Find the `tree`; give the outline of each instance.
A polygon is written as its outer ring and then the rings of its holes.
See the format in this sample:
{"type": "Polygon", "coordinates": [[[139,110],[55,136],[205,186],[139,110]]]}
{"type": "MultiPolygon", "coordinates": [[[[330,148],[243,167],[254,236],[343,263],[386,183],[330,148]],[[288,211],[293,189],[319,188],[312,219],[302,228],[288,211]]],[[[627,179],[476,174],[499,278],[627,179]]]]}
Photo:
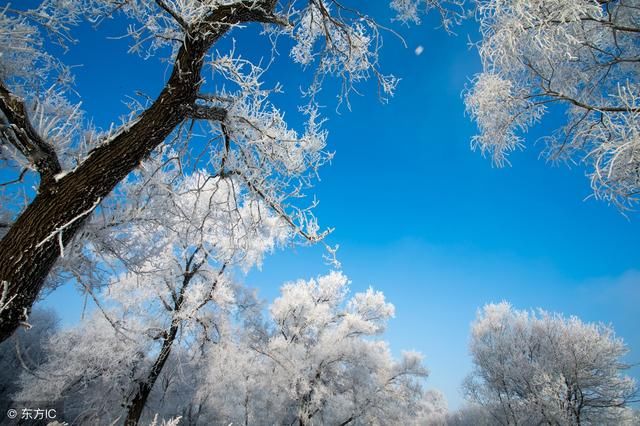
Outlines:
{"type": "Polygon", "coordinates": [[[0,345],[0,394],[3,398],[0,408],[5,413],[11,407],[9,397],[18,391],[19,375],[20,371],[34,369],[46,361],[46,353],[44,346],[51,336],[58,330],[58,318],[53,311],[41,308],[34,310],[31,316],[29,327],[20,330],[0,345]]]}
{"type": "Polygon", "coordinates": [[[281,289],[282,294],[271,306],[270,312],[274,327],[264,343],[254,345],[255,350],[265,355],[270,362],[262,370],[275,372],[271,392],[288,396],[281,404],[300,426],[313,424],[316,420],[324,424],[401,424],[417,415],[422,392],[418,379],[427,376],[427,371],[422,365],[422,355],[414,352],[404,352],[401,361],[394,361],[385,341],[367,339],[383,332],[387,322],[394,314],[394,307],[385,301],[384,295],[369,288],[366,292],[356,294],[347,302],[348,280],[342,273],[334,272],[308,281],[302,280],[286,284],[281,289]]]}
{"type": "Polygon", "coordinates": [[[424,393],[419,416],[418,424],[424,426],[443,426],[448,425],[448,404],[442,392],[435,390],[430,390],[424,393]]]}
{"type": "Polygon", "coordinates": [[[281,296],[270,305],[270,319],[260,320],[261,310],[254,310],[251,319],[233,341],[210,346],[212,361],[206,364],[206,379],[199,384],[198,401],[203,401],[200,422],[210,424],[346,424],[402,424],[414,420],[420,409],[423,395],[421,381],[428,373],[422,365],[420,353],[406,352],[400,360],[394,360],[385,341],[372,338],[382,332],[386,322],[393,313],[393,306],[385,302],[383,295],[370,289],[347,300],[348,281],[342,273],[334,272],[316,279],[298,281],[284,284],[281,296]],[[228,368],[218,368],[222,364],[228,368]]]}
{"type": "Polygon", "coordinates": [[[67,247],[60,274],[70,273],[94,300],[100,311],[87,320],[98,324],[84,324],[74,333],[66,335],[49,350],[54,354],[52,364],[43,367],[41,377],[59,374],[58,387],[36,386],[39,392],[48,392],[52,398],[73,399],[67,404],[83,422],[123,415],[126,424],[137,424],[158,380],[168,375],[163,371],[171,358],[177,364],[185,354],[184,345],[218,340],[225,316],[220,314],[233,302],[233,290],[225,270],[237,267],[247,269],[261,262],[263,255],[289,240],[292,234],[291,226],[250,193],[236,193],[235,177],[212,177],[200,173],[184,176],[179,168],[149,160],[131,180],[122,184],[103,206],[101,214],[90,219],[82,231],[84,237],[67,247]],[[64,366],[58,365],[71,349],[78,358],[64,366]],[[92,355],[100,339],[105,342],[100,356],[92,355]],[[86,347],[75,340],[81,336],[93,336],[86,347]],[[98,268],[107,269],[104,278],[91,272],[98,268]],[[109,345],[119,349],[113,358],[105,348],[109,345]],[[78,386],[96,389],[79,396],[78,386]],[[109,365],[113,371],[105,378],[101,377],[109,365]],[[101,279],[109,279],[107,285],[101,288],[101,279]],[[122,415],[113,405],[126,409],[122,415]]]}
{"type": "Polygon", "coordinates": [[[446,419],[446,426],[491,426],[496,424],[496,421],[487,410],[480,406],[474,404],[472,405],[466,405],[455,411],[448,413],[446,419]]]}
{"type": "MultiPolygon", "coordinates": [[[[336,1],[304,0],[280,3],[276,0],[166,0],[146,1],[84,0],[73,2],[44,0],[32,9],[3,8],[0,14],[0,50],[0,107],[3,123],[0,140],[0,163],[14,177],[3,183],[2,224],[5,234],[0,242],[0,282],[4,283],[0,309],[0,340],[6,339],[15,329],[39,294],[48,273],[89,217],[119,184],[149,156],[165,156],[170,147],[192,171],[203,167],[212,176],[233,176],[244,189],[260,196],[269,207],[287,219],[310,242],[322,238],[310,213],[295,202],[312,182],[319,167],[332,156],[324,150],[326,137],[314,98],[326,76],[335,76],[342,81],[341,99],[345,100],[354,85],[372,77],[378,82],[382,97],[391,95],[398,79],[379,70],[380,26],[371,18],[336,1]],[[70,73],[42,36],[45,30],[49,41],[65,47],[74,41],[73,27],[86,19],[98,27],[102,20],[122,15],[133,43],[130,50],[148,55],[167,54],[174,68],[155,101],[137,99],[127,120],[103,133],[88,126],[78,103],[73,103],[70,73]],[[212,53],[212,48],[227,34],[252,23],[265,24],[263,35],[273,41],[289,37],[290,61],[316,69],[302,100],[302,112],[306,119],[303,132],[297,132],[285,121],[283,112],[271,103],[271,95],[282,88],[278,79],[266,88],[263,67],[242,57],[235,47],[226,53],[212,53]],[[37,193],[27,189],[37,181],[37,193]]],[[[436,0],[395,0],[391,3],[403,20],[417,19],[417,12],[437,8],[447,24],[459,13],[454,0],[452,10],[436,0]]]]}
{"type": "MultiPolygon", "coordinates": [[[[211,314],[213,308],[203,309],[211,302],[218,309],[225,309],[232,301],[232,293],[229,289],[229,278],[223,274],[228,267],[239,266],[247,269],[260,262],[264,254],[288,240],[291,233],[289,225],[279,217],[272,215],[263,202],[242,194],[236,194],[233,179],[212,178],[197,174],[180,179],[171,174],[167,177],[157,170],[141,189],[147,188],[150,180],[164,185],[167,195],[151,200],[145,207],[146,214],[118,219],[134,237],[145,234],[155,247],[143,247],[140,253],[150,255],[142,266],[131,272],[132,262],[124,262],[131,270],[120,282],[129,282],[124,294],[117,297],[127,312],[136,312],[136,317],[148,319],[144,322],[156,340],[162,340],[162,346],[146,376],[138,379],[128,400],[126,424],[137,424],[155,383],[169,358],[180,331],[183,339],[208,340],[220,327],[219,320],[211,314]],[[161,315],[159,320],[154,309],[160,308],[161,315]],[[201,337],[193,328],[201,328],[201,337]],[[153,317],[148,317],[147,312],[154,312],[153,317]]],[[[124,252],[119,258],[130,258],[124,252]]]]}
{"type": "MultiPolygon", "coordinates": [[[[111,286],[111,296],[105,297],[99,308],[73,328],[60,331],[50,339],[45,347],[47,359],[30,374],[23,374],[19,398],[23,400],[37,400],[64,401],[66,419],[83,424],[110,424],[121,421],[128,425],[137,425],[145,412],[158,413],[162,408],[161,401],[180,376],[181,369],[202,368],[202,364],[192,362],[207,344],[218,341],[226,326],[225,311],[232,302],[232,292],[225,278],[207,275],[204,269],[200,269],[188,279],[191,268],[180,275],[176,274],[181,265],[177,264],[162,275],[124,276],[111,286]],[[214,278],[209,282],[204,282],[203,277],[214,278]]],[[[152,267],[167,265],[173,258],[161,257],[152,267]]]]}
{"type": "Polygon", "coordinates": [[[149,374],[157,371],[156,384],[145,399],[147,413],[157,413],[166,418],[178,416],[187,424],[309,424],[317,421],[333,424],[396,424],[410,421],[423,411],[423,401],[431,400],[422,392],[421,381],[427,374],[418,353],[406,353],[400,361],[394,360],[385,341],[371,338],[382,332],[393,310],[381,293],[370,290],[346,300],[347,281],[343,274],[335,272],[317,279],[285,284],[282,296],[271,305],[271,319],[262,319],[263,307],[249,291],[218,285],[213,302],[193,316],[193,303],[199,300],[196,282],[190,285],[181,311],[158,316],[151,302],[161,295],[159,282],[163,277],[174,278],[155,268],[156,279],[133,284],[133,276],[113,284],[111,298],[114,304],[70,329],[58,333],[46,344],[47,360],[30,374],[22,374],[20,399],[65,400],[65,412],[75,422],[109,424],[122,418],[134,425],[140,420],[131,418],[131,402],[138,395],[140,383],[148,383],[149,374]],[[180,331],[165,358],[166,337],[155,339],[174,322],[177,314],[182,318],[180,331]],[[164,359],[162,369],[156,369],[159,359],[164,359]]]}
{"type": "Polygon", "coordinates": [[[543,139],[545,146],[543,153],[551,161],[584,162],[587,166],[594,194],[623,208],[637,203],[640,181],[638,149],[640,145],[640,11],[637,0],[580,0],[572,1],[550,0],[476,0],[477,14],[482,34],[479,49],[484,71],[477,75],[465,98],[467,110],[476,122],[480,132],[473,140],[472,146],[491,156],[496,165],[508,163],[507,154],[523,144],[522,134],[544,117],[550,108],[566,113],[563,124],[543,139]]]}
{"type": "Polygon", "coordinates": [[[632,424],[632,411],[626,406],[636,395],[636,385],[633,379],[620,374],[630,367],[620,359],[629,351],[623,341],[615,336],[612,327],[596,324],[587,324],[574,317],[569,318],[541,311],[537,314],[513,309],[508,303],[485,305],[473,324],[470,348],[475,368],[465,383],[466,394],[472,402],[479,404],[491,414],[494,423],[514,425],[521,424],[575,425],[586,424],[632,424]]]}

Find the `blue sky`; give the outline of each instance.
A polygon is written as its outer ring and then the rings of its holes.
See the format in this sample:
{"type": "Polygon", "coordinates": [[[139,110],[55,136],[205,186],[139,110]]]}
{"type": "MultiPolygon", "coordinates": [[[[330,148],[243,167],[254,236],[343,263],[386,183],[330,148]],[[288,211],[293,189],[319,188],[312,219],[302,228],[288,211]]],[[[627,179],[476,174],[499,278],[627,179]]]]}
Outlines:
{"type": "MultiPolygon", "coordinates": [[[[316,213],[322,225],[336,228],[327,242],[340,245],[339,258],[355,292],[371,286],[384,292],[397,309],[386,336],[395,352],[412,348],[424,352],[431,375],[427,386],[443,390],[452,408],[463,402],[458,387],[472,366],[467,353],[469,326],[478,308],[486,303],[508,300],[518,308],[540,308],[576,315],[587,321],[611,323],[632,349],[630,361],[640,362],[640,317],[636,311],[640,301],[640,253],[637,249],[640,221],[637,214],[622,215],[613,207],[588,197],[591,192],[583,167],[551,166],[539,157],[535,139],[553,130],[560,117],[550,117],[529,134],[526,149],[511,156],[512,168],[496,169],[469,146],[476,127],[465,116],[461,94],[466,84],[480,66],[476,51],[468,49],[468,37],[477,38],[473,22],[459,28],[456,38],[435,29],[435,20],[418,27],[400,27],[409,48],[387,34],[381,60],[384,69],[402,78],[397,94],[387,105],[377,101],[374,90],[363,89],[364,96],[351,97],[352,110],[336,110],[332,84],[325,90],[330,149],[337,152],[332,164],[324,168],[313,194],[321,201],[316,213]],[[419,57],[413,51],[418,45],[425,48],[419,57]]],[[[124,53],[128,42],[103,38],[123,33],[123,22],[112,21],[96,34],[87,27],[78,32],[81,42],[66,55],[67,64],[83,64],[74,70],[85,110],[101,127],[127,110],[121,100],[140,89],[154,96],[166,77],[166,65],[124,53]]],[[[327,273],[320,247],[295,247],[267,258],[261,271],[254,271],[246,278],[247,284],[258,287],[262,296],[272,299],[284,281],[327,273]]],[[[272,73],[287,76],[286,92],[273,100],[295,115],[296,87],[308,75],[289,65],[276,65],[272,73]]],[[[82,302],[68,286],[55,292],[45,303],[60,308],[65,324],[77,320],[82,302]]],[[[255,30],[250,28],[233,34],[243,54],[250,57],[266,56],[267,44],[256,38],[255,30]]]]}

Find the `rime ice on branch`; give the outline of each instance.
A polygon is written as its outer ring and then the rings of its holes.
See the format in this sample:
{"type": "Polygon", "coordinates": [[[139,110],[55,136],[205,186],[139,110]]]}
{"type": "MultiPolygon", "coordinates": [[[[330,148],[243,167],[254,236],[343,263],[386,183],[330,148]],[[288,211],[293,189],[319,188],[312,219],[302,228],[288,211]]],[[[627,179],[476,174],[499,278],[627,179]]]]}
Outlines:
{"type": "Polygon", "coordinates": [[[622,340],[615,336],[611,327],[585,323],[575,317],[566,318],[558,314],[547,313],[541,310],[537,313],[515,310],[507,303],[485,305],[473,325],[470,348],[475,368],[464,385],[467,397],[487,410],[492,421],[501,424],[557,424],[561,425],[602,424],[632,425],[634,413],[627,403],[634,401],[637,387],[634,380],[622,374],[629,366],[621,360],[629,350],[622,340]]]}
{"type": "MultiPolygon", "coordinates": [[[[398,79],[383,73],[378,63],[382,27],[371,17],[343,6],[340,2],[320,0],[281,2],[274,0],[168,0],[140,1],[90,0],[68,1],[44,0],[29,10],[23,5],[8,5],[0,10],[0,165],[11,178],[0,184],[0,280],[8,283],[7,299],[12,304],[0,312],[0,341],[9,337],[38,296],[46,278],[67,246],[82,238],[79,233],[94,205],[109,198],[114,189],[149,157],[162,162],[176,161],[186,176],[196,172],[232,182],[238,192],[249,192],[289,225],[303,241],[321,241],[327,232],[321,231],[311,211],[316,202],[304,202],[303,197],[315,181],[320,167],[333,155],[325,150],[326,136],[315,98],[326,77],[340,80],[340,100],[345,101],[358,84],[370,78],[378,82],[380,97],[391,96],[398,79]],[[133,98],[131,114],[105,131],[91,128],[74,92],[71,72],[45,38],[65,48],[74,44],[74,26],[88,19],[99,31],[102,20],[118,18],[131,41],[130,51],[144,55],[168,55],[173,68],[157,99],[133,98]],[[213,46],[222,38],[251,24],[265,25],[261,37],[273,41],[289,39],[290,55],[273,56],[271,60],[290,61],[315,70],[298,104],[305,123],[294,128],[271,99],[282,87],[281,83],[264,81],[266,68],[242,57],[243,45],[226,52],[214,52],[213,46]],[[30,190],[36,180],[37,191],[30,190]]],[[[456,3],[426,1],[392,3],[406,21],[406,8],[428,10],[436,7],[448,23],[458,12],[456,3]]],[[[264,56],[277,52],[271,48],[264,56]]]]}
{"type": "Polygon", "coordinates": [[[167,325],[177,321],[179,328],[172,350],[148,398],[144,419],[151,419],[154,412],[166,417],[182,416],[184,423],[201,424],[386,424],[407,424],[434,409],[433,395],[422,390],[422,380],[427,374],[420,353],[406,352],[399,361],[393,358],[386,342],[379,338],[394,310],[381,293],[370,289],[347,299],[348,281],[343,274],[336,272],[310,280],[301,280],[283,285],[281,297],[271,304],[269,318],[264,318],[265,309],[250,291],[230,283],[228,277],[222,277],[213,294],[215,302],[194,310],[207,297],[211,277],[202,270],[184,292],[184,306],[173,311],[162,308],[165,303],[171,305],[173,284],[182,282],[177,256],[167,253],[154,265],[147,265],[144,275],[127,275],[114,284],[104,309],[71,329],[57,333],[46,344],[47,360],[21,377],[22,391],[18,397],[25,399],[65,400],[65,413],[84,423],[111,422],[131,411],[131,399],[157,363],[167,325]]]}
{"type": "Polygon", "coordinates": [[[466,95],[467,110],[476,122],[480,132],[473,140],[472,145],[501,165],[507,161],[506,155],[523,144],[522,134],[543,118],[549,107],[560,104],[565,114],[564,123],[544,139],[545,144],[544,155],[552,161],[583,162],[587,164],[594,194],[623,208],[636,204],[640,183],[640,59],[640,3],[636,0],[578,0],[574,1],[552,0],[478,0],[476,14],[481,26],[482,39],[478,44],[484,71],[476,77],[466,95]]]}

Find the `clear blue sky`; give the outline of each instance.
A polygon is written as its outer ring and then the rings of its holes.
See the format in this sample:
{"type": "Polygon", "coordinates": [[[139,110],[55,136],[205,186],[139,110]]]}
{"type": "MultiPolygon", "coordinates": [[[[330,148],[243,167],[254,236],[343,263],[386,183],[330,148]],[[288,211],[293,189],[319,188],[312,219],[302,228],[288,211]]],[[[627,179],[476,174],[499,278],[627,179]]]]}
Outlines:
{"type": "MultiPolygon", "coordinates": [[[[314,193],[321,203],[316,212],[322,225],[337,228],[327,242],[340,244],[339,258],[355,292],[371,286],[383,291],[398,311],[386,335],[396,353],[405,348],[424,352],[431,375],[427,386],[443,390],[452,408],[463,402],[458,387],[471,366],[467,351],[469,326],[478,308],[487,303],[508,300],[518,308],[539,308],[577,315],[584,320],[611,323],[632,349],[630,360],[640,362],[640,253],[636,247],[640,232],[640,217],[635,213],[626,218],[605,203],[585,198],[592,194],[583,168],[552,167],[538,158],[539,148],[532,142],[553,129],[554,120],[542,124],[529,135],[527,149],[511,156],[512,168],[497,169],[468,147],[476,128],[465,115],[460,92],[479,67],[477,53],[467,47],[467,35],[476,39],[474,23],[465,24],[454,38],[435,28],[435,20],[418,27],[400,28],[409,46],[406,50],[396,38],[387,34],[381,60],[384,69],[403,78],[396,95],[387,105],[377,102],[373,88],[351,98],[352,110],[336,113],[332,86],[325,89],[330,149],[337,151],[332,165],[325,167],[314,193]],[[418,44],[425,47],[421,56],[413,53],[418,44]]],[[[88,114],[102,127],[126,111],[123,98],[140,89],[153,96],[157,94],[167,74],[165,65],[124,53],[128,42],[103,38],[123,34],[124,22],[112,21],[97,34],[86,28],[78,32],[81,42],[66,55],[66,63],[84,65],[75,69],[78,89],[88,114]]],[[[272,299],[284,281],[326,273],[321,247],[299,247],[273,255],[265,261],[262,271],[249,273],[247,284],[258,287],[262,296],[272,299]]],[[[306,76],[295,66],[275,66],[271,75],[286,76],[286,93],[273,100],[295,115],[297,88],[306,76]]],[[[66,324],[77,320],[82,303],[69,287],[56,291],[45,303],[60,307],[66,324]]],[[[251,28],[233,34],[243,55],[257,58],[268,55],[267,46],[251,28]]]]}

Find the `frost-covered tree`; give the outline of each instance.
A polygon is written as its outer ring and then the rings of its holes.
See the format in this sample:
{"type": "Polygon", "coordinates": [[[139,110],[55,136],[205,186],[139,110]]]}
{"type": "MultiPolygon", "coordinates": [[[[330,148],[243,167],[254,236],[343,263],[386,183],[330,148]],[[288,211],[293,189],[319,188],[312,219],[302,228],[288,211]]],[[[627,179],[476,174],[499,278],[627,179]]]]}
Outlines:
{"type": "Polygon", "coordinates": [[[447,413],[445,425],[449,426],[492,426],[496,424],[496,421],[486,409],[480,406],[474,404],[472,405],[465,405],[457,410],[447,413]]]}
{"type": "Polygon", "coordinates": [[[270,312],[275,324],[275,330],[263,350],[279,366],[282,380],[280,385],[292,398],[293,408],[300,425],[310,424],[314,418],[323,423],[347,424],[353,422],[365,424],[396,424],[415,415],[420,386],[414,379],[428,375],[419,353],[405,352],[399,362],[394,362],[385,341],[366,339],[383,332],[387,321],[394,315],[394,306],[385,301],[382,293],[369,289],[346,300],[348,281],[344,275],[335,272],[314,280],[293,282],[282,287],[282,296],[273,303],[270,312]]]}
{"type": "MultiPolygon", "coordinates": [[[[378,84],[381,97],[391,96],[398,80],[382,72],[378,63],[381,27],[369,16],[341,2],[330,0],[154,0],[82,0],[74,1],[42,0],[34,5],[17,2],[0,9],[0,164],[2,168],[0,228],[4,235],[0,243],[0,280],[3,290],[0,300],[0,341],[11,335],[38,295],[48,273],[86,221],[113,189],[150,155],[168,160],[169,152],[177,153],[178,161],[191,172],[202,168],[208,175],[234,178],[235,184],[261,198],[267,207],[288,220],[306,240],[316,241],[322,237],[306,205],[299,203],[305,189],[312,184],[319,167],[332,156],[325,149],[326,133],[314,98],[326,77],[336,77],[341,83],[340,100],[345,100],[354,86],[372,77],[378,84]],[[59,53],[75,41],[74,27],[87,20],[98,30],[102,20],[115,18],[131,41],[130,51],[147,56],[158,55],[172,65],[164,86],[157,97],[134,97],[130,115],[103,132],[92,128],[73,91],[72,75],[59,53]],[[272,103],[272,94],[282,91],[281,75],[269,81],[264,76],[272,60],[287,61],[314,70],[299,102],[304,124],[294,127],[285,120],[284,112],[272,103]],[[266,60],[251,62],[247,46],[235,45],[227,50],[213,50],[228,33],[241,31],[251,24],[264,25],[260,36],[285,49],[280,56],[276,47],[261,53],[266,60]]],[[[393,0],[391,4],[402,20],[417,20],[418,13],[437,8],[447,25],[459,14],[458,0],[449,3],[436,0],[393,0]]],[[[158,74],[162,74],[167,66],[159,61],[158,74]]]]}
{"type": "MultiPolygon", "coordinates": [[[[21,390],[16,397],[21,400],[48,400],[64,402],[66,420],[76,424],[111,424],[115,422],[136,425],[145,412],[151,415],[160,411],[163,399],[177,380],[183,380],[182,368],[197,374],[202,365],[192,362],[199,357],[203,346],[219,340],[224,332],[227,322],[226,310],[231,302],[233,293],[222,276],[211,276],[191,263],[191,267],[179,274],[180,263],[167,269],[165,276],[124,276],[110,286],[111,293],[93,313],[75,326],[55,334],[46,344],[47,361],[38,366],[31,374],[22,374],[21,390]],[[211,279],[205,283],[203,277],[211,279]]],[[[174,258],[162,257],[153,267],[169,264],[174,258]]]]}
{"type": "Polygon", "coordinates": [[[422,426],[443,426],[447,425],[447,417],[449,413],[447,401],[441,391],[431,389],[425,392],[422,399],[419,414],[416,423],[422,426]]]}
{"type": "Polygon", "coordinates": [[[632,424],[632,412],[627,405],[636,396],[636,385],[633,379],[622,374],[629,366],[621,359],[629,351],[621,339],[616,337],[610,326],[584,323],[575,317],[568,318],[542,311],[535,313],[514,310],[508,303],[486,305],[480,312],[472,327],[471,350],[475,369],[465,383],[466,394],[472,402],[479,404],[491,414],[493,423],[513,425],[525,424],[586,425],[632,424]]]}
{"type": "Polygon", "coordinates": [[[476,76],[466,95],[467,110],[478,125],[480,133],[473,140],[472,146],[490,156],[498,166],[508,161],[507,154],[523,144],[523,134],[551,109],[566,114],[562,124],[543,139],[545,146],[543,154],[552,161],[582,162],[586,164],[595,196],[609,201],[622,208],[637,203],[640,184],[640,21],[640,3],[636,0],[476,0],[476,15],[480,23],[482,38],[478,46],[484,71],[476,76]]]}
{"type": "Polygon", "coordinates": [[[10,407],[10,398],[18,389],[18,381],[21,371],[30,371],[46,361],[47,352],[43,346],[56,331],[58,326],[58,319],[54,311],[46,309],[34,309],[28,326],[20,330],[0,345],[0,394],[3,398],[0,402],[0,410],[5,413],[10,407]]]}
{"type": "MultiPolygon", "coordinates": [[[[264,309],[251,293],[238,287],[230,288],[224,302],[221,295],[194,320],[184,320],[178,336],[147,400],[147,409],[142,418],[151,420],[154,412],[166,418],[179,417],[184,424],[226,425],[231,424],[406,424],[424,413],[425,402],[434,400],[422,391],[421,382],[427,373],[417,353],[407,353],[399,360],[394,360],[386,343],[378,338],[394,309],[380,293],[369,290],[347,299],[347,278],[335,272],[314,280],[294,282],[283,286],[283,295],[271,305],[269,319],[263,319],[264,309]],[[207,331],[199,325],[206,313],[214,317],[207,331]]],[[[156,339],[168,326],[159,322],[150,301],[157,298],[143,295],[156,287],[148,284],[133,285],[129,279],[112,285],[112,303],[75,327],[55,334],[46,345],[48,359],[30,374],[22,374],[20,398],[54,400],[63,399],[71,421],[86,424],[110,424],[118,419],[135,424],[127,415],[131,410],[127,403],[153,369],[163,351],[156,339]]],[[[192,310],[185,307],[182,312],[193,317],[192,310]]]]}
{"type": "Polygon", "coordinates": [[[25,398],[64,399],[69,410],[79,421],[87,422],[124,417],[125,424],[137,424],[158,381],[169,376],[164,370],[169,362],[173,370],[187,358],[195,356],[190,346],[200,348],[210,341],[218,341],[226,320],[225,312],[235,301],[234,291],[225,270],[235,267],[246,269],[260,263],[264,254],[288,240],[292,233],[291,226],[259,200],[237,191],[233,177],[208,176],[198,171],[185,177],[180,169],[147,161],[143,168],[122,185],[104,204],[100,214],[92,218],[82,230],[83,238],[67,246],[58,268],[62,277],[67,275],[81,284],[97,305],[98,311],[78,327],[52,341],[50,351],[56,354],[48,364],[43,366],[39,375],[28,378],[37,382],[52,375],[60,377],[52,386],[26,385],[25,398]],[[66,365],[55,364],[65,360],[65,353],[71,350],[78,358],[66,365]],[[100,357],[90,353],[98,348],[96,341],[103,342],[100,357]],[[111,355],[108,346],[117,348],[117,354],[111,355]],[[106,270],[102,275],[93,272],[98,268],[106,270]],[[78,340],[87,335],[86,346],[78,340]],[[107,286],[100,286],[102,279],[108,279],[107,286]]]}
{"type": "Polygon", "coordinates": [[[393,360],[387,343],[373,337],[382,333],[394,310],[381,293],[371,290],[353,295],[347,301],[348,279],[338,271],[315,279],[295,281],[282,286],[282,295],[269,307],[270,318],[265,326],[246,330],[253,334],[245,343],[249,350],[217,350],[218,356],[230,369],[217,368],[217,364],[212,363],[208,379],[202,386],[202,393],[216,393],[206,401],[210,412],[219,416],[209,421],[215,424],[295,424],[299,425],[320,424],[403,424],[415,420],[421,408],[423,393],[420,381],[427,375],[420,353],[405,352],[400,360],[393,360]]]}

